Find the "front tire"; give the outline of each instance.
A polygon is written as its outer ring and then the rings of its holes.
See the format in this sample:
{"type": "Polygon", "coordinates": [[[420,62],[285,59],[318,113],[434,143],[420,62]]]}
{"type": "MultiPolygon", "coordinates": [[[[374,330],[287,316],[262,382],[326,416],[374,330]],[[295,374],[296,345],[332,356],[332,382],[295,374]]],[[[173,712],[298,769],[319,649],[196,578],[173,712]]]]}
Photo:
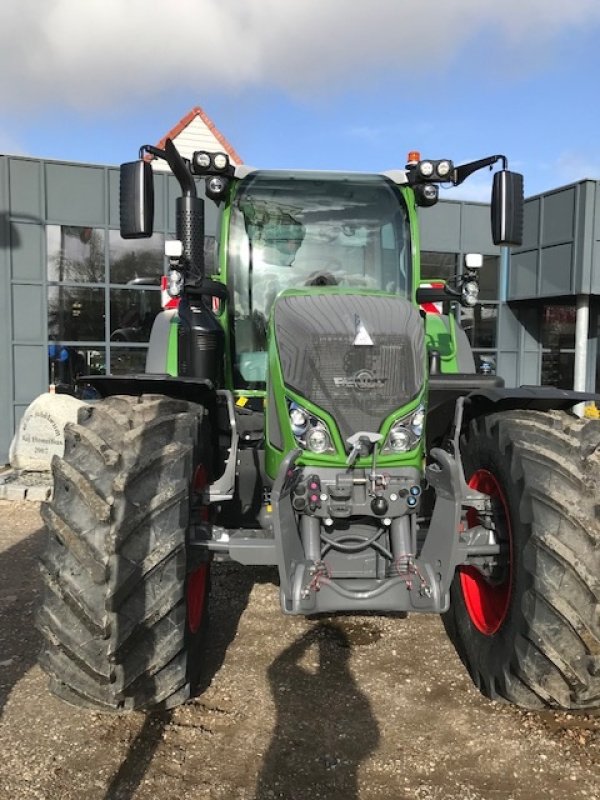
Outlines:
{"type": "Polygon", "coordinates": [[[108,711],[173,707],[189,698],[198,664],[198,652],[205,629],[208,582],[208,563],[192,563],[188,545],[191,479],[198,456],[198,434],[203,418],[203,408],[194,404],[155,395],[136,397],[112,397],[81,410],[78,424],[66,425],[64,459],[53,459],[54,499],[41,509],[48,531],[48,542],[41,566],[45,593],[37,621],[44,640],[39,662],[50,677],[50,690],[72,704],[108,711]]]}
{"type": "Polygon", "coordinates": [[[495,414],[472,421],[460,444],[467,482],[491,496],[497,537],[508,555],[493,575],[484,577],[475,567],[460,567],[452,583],[450,609],[444,616],[445,627],[477,687],[487,696],[530,708],[590,709],[600,706],[600,531],[597,494],[600,483],[600,424],[579,420],[563,412],[514,411],[495,414]]]}

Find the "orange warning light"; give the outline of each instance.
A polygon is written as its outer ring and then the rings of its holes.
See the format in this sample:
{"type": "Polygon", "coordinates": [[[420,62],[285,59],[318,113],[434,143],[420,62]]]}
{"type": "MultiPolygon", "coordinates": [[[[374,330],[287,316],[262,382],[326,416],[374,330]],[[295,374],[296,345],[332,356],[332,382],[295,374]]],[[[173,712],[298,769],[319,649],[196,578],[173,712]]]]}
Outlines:
{"type": "Polygon", "coordinates": [[[410,151],[408,154],[407,159],[407,163],[418,163],[421,159],[421,155],[419,151],[410,151]]]}

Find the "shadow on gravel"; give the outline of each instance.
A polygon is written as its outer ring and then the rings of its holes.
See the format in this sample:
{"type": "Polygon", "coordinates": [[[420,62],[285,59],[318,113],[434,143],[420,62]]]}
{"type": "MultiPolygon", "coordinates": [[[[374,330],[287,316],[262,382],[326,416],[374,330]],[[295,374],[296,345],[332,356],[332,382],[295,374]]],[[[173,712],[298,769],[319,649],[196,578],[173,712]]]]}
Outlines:
{"type": "MultiPolygon", "coordinates": [[[[240,619],[247,606],[253,585],[258,582],[270,582],[275,579],[273,571],[259,568],[252,570],[230,564],[220,564],[212,568],[212,582],[209,607],[210,619],[194,694],[195,698],[207,690],[212,680],[222,666],[229,646],[235,637],[240,619]]],[[[128,752],[108,787],[104,800],[131,800],[142,782],[162,741],[163,734],[173,718],[174,710],[148,714],[142,727],[130,746],[128,752]]]]}
{"type": "Polygon", "coordinates": [[[204,657],[199,672],[195,696],[202,694],[207,688],[223,664],[229,646],[236,636],[240,619],[248,604],[252,588],[257,583],[274,583],[278,580],[275,568],[261,567],[250,568],[230,563],[213,565],[211,575],[211,596],[209,609],[210,621],[204,657]]]}
{"type": "Polygon", "coordinates": [[[143,726],[133,741],[123,762],[113,777],[105,795],[105,800],[131,800],[145,776],[163,736],[165,729],[171,721],[173,711],[151,712],[146,716],[143,726]]]}
{"type": "Polygon", "coordinates": [[[298,639],[275,660],[268,671],[271,690],[276,705],[277,719],[271,742],[257,783],[256,800],[267,800],[274,797],[308,800],[325,797],[358,800],[357,773],[361,763],[377,748],[379,741],[379,728],[367,698],[357,687],[349,667],[351,643],[343,629],[334,623],[319,623],[298,639]],[[317,649],[316,670],[310,667],[310,651],[313,647],[317,649]]]}
{"type": "Polygon", "coordinates": [[[37,560],[43,548],[46,535],[43,527],[40,523],[40,528],[21,541],[0,553],[0,719],[11,691],[21,678],[36,664],[41,640],[35,627],[35,616],[41,584],[37,560]]]}

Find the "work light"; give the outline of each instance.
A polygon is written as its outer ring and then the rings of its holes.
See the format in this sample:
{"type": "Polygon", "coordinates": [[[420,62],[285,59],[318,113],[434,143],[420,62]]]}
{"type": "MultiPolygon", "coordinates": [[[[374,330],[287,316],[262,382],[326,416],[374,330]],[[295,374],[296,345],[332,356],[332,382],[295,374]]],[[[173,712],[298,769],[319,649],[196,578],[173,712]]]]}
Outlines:
{"type": "Polygon", "coordinates": [[[210,168],[211,164],[211,157],[209,152],[203,151],[198,151],[193,153],[193,160],[194,166],[201,170],[206,170],[210,168]]]}
{"type": "Polygon", "coordinates": [[[229,164],[229,160],[228,156],[224,153],[215,153],[212,159],[214,168],[219,171],[225,171],[229,164]]]}

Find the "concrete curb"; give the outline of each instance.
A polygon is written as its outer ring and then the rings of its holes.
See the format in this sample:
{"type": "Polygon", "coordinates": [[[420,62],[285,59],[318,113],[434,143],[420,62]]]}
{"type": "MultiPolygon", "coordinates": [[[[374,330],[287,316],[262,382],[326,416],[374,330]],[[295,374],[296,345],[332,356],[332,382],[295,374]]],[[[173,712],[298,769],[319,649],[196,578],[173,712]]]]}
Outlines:
{"type": "Polygon", "coordinates": [[[50,473],[36,473],[12,470],[0,472],[0,500],[16,501],[29,500],[33,502],[39,502],[50,500],[53,492],[52,477],[50,473]]]}

